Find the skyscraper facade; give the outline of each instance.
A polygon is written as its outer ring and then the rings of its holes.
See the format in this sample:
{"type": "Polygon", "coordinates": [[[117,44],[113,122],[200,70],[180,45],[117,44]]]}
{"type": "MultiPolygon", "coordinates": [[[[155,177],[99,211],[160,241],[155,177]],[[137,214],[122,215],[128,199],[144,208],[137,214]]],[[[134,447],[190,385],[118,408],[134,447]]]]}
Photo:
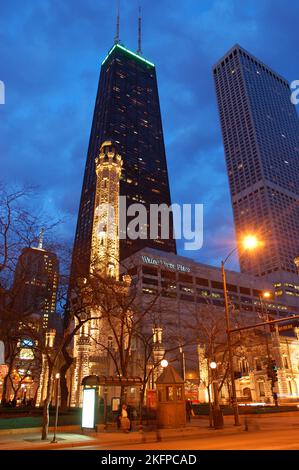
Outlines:
{"type": "Polygon", "coordinates": [[[42,317],[43,325],[45,329],[49,326],[49,322],[56,311],[57,291],[58,286],[59,264],[57,256],[53,253],[45,250],[39,244],[39,247],[24,248],[18,260],[14,276],[13,293],[14,308],[21,314],[38,314],[42,317]]]}
{"type": "Polygon", "coordinates": [[[291,102],[291,94],[289,83],[281,76],[238,45],[235,45],[213,68],[226,159],[237,240],[245,233],[256,232],[265,244],[262,249],[256,256],[240,257],[241,270],[258,276],[266,276],[273,279],[293,279],[297,270],[293,260],[299,254],[299,178],[299,122],[295,107],[291,102]]]}
{"type": "MultiPolygon", "coordinates": [[[[74,261],[84,263],[88,269],[90,261],[96,186],[95,160],[99,153],[101,144],[105,141],[113,141],[123,161],[123,165],[120,183],[120,196],[126,196],[127,206],[134,203],[143,203],[149,211],[149,205],[165,203],[170,206],[170,194],[160,109],[155,65],[139,55],[134,53],[117,42],[111,49],[102,63],[89,144],[77,224],[73,256],[73,273],[74,271],[74,261]]],[[[171,219],[169,239],[142,239],[132,240],[123,233],[120,242],[120,260],[146,246],[170,252],[176,252],[176,248],[171,219]]]]}

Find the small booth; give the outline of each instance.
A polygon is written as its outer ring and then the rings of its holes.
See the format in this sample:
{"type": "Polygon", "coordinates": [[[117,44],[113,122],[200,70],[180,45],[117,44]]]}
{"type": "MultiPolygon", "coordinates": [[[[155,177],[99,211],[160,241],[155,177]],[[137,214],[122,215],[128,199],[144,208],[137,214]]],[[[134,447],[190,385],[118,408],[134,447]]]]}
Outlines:
{"type": "Polygon", "coordinates": [[[141,392],[143,385],[142,379],[139,377],[127,377],[90,375],[83,378],[82,382],[83,390],[82,424],[81,426],[83,430],[97,430],[97,425],[101,422],[105,429],[107,427],[109,420],[109,414],[116,417],[119,411],[121,404],[121,390],[123,387],[123,398],[125,402],[127,399],[127,388],[136,389],[138,397],[138,407],[141,407],[140,400],[141,392]],[[116,396],[112,396],[108,404],[108,391],[109,389],[115,392],[116,390],[116,396]]]}
{"type": "Polygon", "coordinates": [[[157,392],[157,423],[159,427],[179,428],[186,425],[186,408],[184,386],[184,381],[180,376],[172,365],[168,365],[164,370],[156,382],[157,392]]]}

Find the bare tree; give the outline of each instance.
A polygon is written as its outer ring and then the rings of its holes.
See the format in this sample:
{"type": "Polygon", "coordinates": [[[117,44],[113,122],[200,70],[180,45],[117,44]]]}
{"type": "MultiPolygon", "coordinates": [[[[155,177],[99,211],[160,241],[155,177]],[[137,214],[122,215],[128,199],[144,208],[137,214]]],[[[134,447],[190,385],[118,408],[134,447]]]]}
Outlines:
{"type": "Polygon", "coordinates": [[[55,228],[61,222],[52,220],[48,217],[30,209],[33,205],[32,202],[36,194],[34,188],[30,187],[12,188],[0,183],[0,337],[5,343],[5,361],[8,371],[3,381],[3,387],[1,405],[5,406],[8,382],[12,383],[11,377],[15,364],[20,361],[19,355],[20,351],[19,343],[31,332],[32,315],[36,313],[36,304],[28,305],[25,310],[19,296],[24,288],[28,268],[22,264],[22,250],[31,247],[37,243],[41,227],[47,232],[55,228]],[[14,276],[16,269],[18,265],[18,277],[14,276]]]}
{"type": "MultiPolygon", "coordinates": [[[[224,309],[220,306],[215,306],[208,297],[204,303],[198,304],[193,313],[188,315],[185,325],[185,334],[190,336],[190,344],[202,347],[202,353],[206,363],[207,371],[205,375],[201,374],[200,378],[201,382],[206,388],[210,400],[210,390],[213,379],[218,381],[218,394],[225,384],[230,384],[227,340],[225,325],[224,309]],[[217,367],[212,377],[209,365],[212,362],[217,362],[217,367]]],[[[231,338],[234,360],[236,362],[246,354],[250,348],[256,347],[260,340],[253,331],[234,334],[231,338]]],[[[230,310],[231,322],[237,327],[248,323],[248,318],[245,314],[241,314],[239,310],[230,304],[230,310]]],[[[198,364],[198,350],[194,347],[189,357],[190,360],[198,364]]]]}

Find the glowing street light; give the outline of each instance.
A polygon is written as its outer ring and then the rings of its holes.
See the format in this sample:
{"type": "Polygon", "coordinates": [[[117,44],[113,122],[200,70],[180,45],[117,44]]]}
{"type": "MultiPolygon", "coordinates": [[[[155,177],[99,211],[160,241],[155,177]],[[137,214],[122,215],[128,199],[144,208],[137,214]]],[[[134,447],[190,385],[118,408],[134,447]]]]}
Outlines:
{"type": "Polygon", "coordinates": [[[245,250],[253,250],[257,248],[261,245],[261,243],[258,239],[256,235],[246,235],[242,241],[242,245],[245,250]]]}
{"type": "Polygon", "coordinates": [[[164,368],[166,368],[168,365],[168,361],[165,359],[164,358],[161,362],[161,366],[164,368]]]}
{"type": "Polygon", "coordinates": [[[210,364],[210,368],[212,369],[216,369],[217,367],[217,366],[216,362],[212,361],[210,364]]]}
{"type": "Polygon", "coordinates": [[[262,297],[265,299],[270,299],[271,297],[271,292],[269,291],[265,291],[262,293],[262,297]]]}

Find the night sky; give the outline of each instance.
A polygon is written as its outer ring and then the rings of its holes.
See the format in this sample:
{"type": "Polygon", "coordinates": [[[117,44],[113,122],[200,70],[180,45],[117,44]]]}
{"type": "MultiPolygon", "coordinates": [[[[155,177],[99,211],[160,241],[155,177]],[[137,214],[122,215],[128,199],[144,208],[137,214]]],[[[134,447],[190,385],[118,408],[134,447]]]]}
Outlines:
{"type": "MultiPolygon", "coordinates": [[[[0,107],[0,180],[5,182],[38,185],[40,190],[39,208],[53,216],[66,219],[58,234],[72,243],[74,234],[90,130],[101,62],[112,45],[115,33],[116,0],[11,0],[0,5],[0,79],[6,84],[6,104],[0,107]]],[[[221,259],[235,243],[232,214],[219,121],[211,69],[213,64],[234,44],[238,43],[290,81],[299,79],[298,54],[298,37],[299,3],[280,0],[214,0],[141,0],[143,12],[143,55],[156,64],[172,199],[174,203],[204,203],[204,246],[200,251],[184,253],[179,244],[179,252],[203,262],[218,265],[221,259]]],[[[137,30],[138,0],[122,0],[121,5],[121,42],[135,52],[137,48],[137,30]]],[[[230,267],[238,267],[233,260],[230,267]]]]}

